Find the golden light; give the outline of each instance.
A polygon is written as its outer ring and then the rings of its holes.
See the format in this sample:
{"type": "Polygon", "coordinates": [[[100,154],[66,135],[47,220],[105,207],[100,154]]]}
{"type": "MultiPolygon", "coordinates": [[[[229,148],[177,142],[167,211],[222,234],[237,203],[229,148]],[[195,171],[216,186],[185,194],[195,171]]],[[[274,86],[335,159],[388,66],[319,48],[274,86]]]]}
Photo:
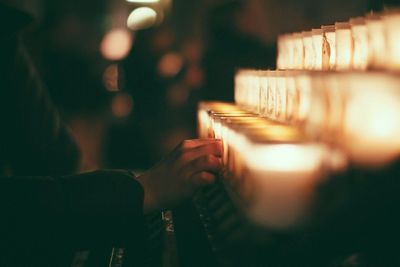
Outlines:
{"type": "Polygon", "coordinates": [[[347,70],[351,68],[353,55],[353,48],[350,24],[345,22],[335,22],[336,34],[336,70],[347,70]]]}
{"type": "Polygon", "coordinates": [[[160,75],[164,77],[173,77],[175,76],[182,70],[184,62],[182,55],[176,52],[170,52],[162,56],[157,66],[157,69],[160,75]]]}
{"type": "Polygon", "coordinates": [[[321,27],[324,33],[323,55],[323,61],[322,59],[323,69],[326,70],[335,70],[336,62],[336,30],[334,25],[327,25],[321,27]]]}
{"type": "Polygon", "coordinates": [[[109,60],[120,60],[126,57],[131,50],[133,41],[133,37],[132,33],[125,29],[119,28],[115,28],[110,31],[104,36],[102,41],[100,45],[100,50],[103,57],[109,60]]]}
{"type": "Polygon", "coordinates": [[[135,9],[130,13],[130,14],[127,21],[127,26],[132,30],[140,30],[152,27],[153,26],[157,23],[157,18],[158,14],[157,13],[153,8],[147,7],[140,7],[135,9]]]}
{"type": "Polygon", "coordinates": [[[327,155],[326,149],[322,146],[315,144],[300,143],[294,144],[276,144],[248,143],[247,147],[242,151],[245,167],[245,179],[251,182],[252,188],[252,201],[248,210],[248,216],[257,223],[266,226],[279,229],[283,229],[293,227],[300,223],[306,215],[313,198],[314,189],[323,175],[322,169],[327,155]]]}
{"type": "Polygon", "coordinates": [[[368,51],[369,47],[368,40],[368,33],[366,24],[364,18],[354,18],[350,20],[352,36],[353,40],[353,57],[352,68],[359,70],[363,70],[367,69],[368,65],[368,51]]]}

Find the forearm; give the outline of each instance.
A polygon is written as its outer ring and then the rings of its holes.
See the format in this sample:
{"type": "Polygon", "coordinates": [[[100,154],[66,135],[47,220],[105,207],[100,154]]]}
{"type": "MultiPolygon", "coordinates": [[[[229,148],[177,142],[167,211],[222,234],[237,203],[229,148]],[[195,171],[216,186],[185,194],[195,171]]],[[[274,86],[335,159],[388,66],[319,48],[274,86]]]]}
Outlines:
{"type": "Polygon", "coordinates": [[[58,178],[50,177],[13,177],[0,179],[0,204],[2,215],[2,220],[0,229],[3,242],[22,244],[26,246],[32,246],[54,244],[76,248],[89,248],[95,245],[116,246],[128,246],[133,242],[143,244],[145,236],[145,231],[143,215],[143,189],[130,173],[122,171],[100,171],[97,172],[58,178]]]}

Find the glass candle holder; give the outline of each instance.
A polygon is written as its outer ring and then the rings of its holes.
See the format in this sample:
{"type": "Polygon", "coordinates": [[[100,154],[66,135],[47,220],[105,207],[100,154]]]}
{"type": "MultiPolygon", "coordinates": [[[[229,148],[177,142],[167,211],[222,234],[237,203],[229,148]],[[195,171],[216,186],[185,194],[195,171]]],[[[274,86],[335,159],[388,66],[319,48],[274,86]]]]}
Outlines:
{"type": "Polygon", "coordinates": [[[276,93],[277,81],[276,72],[274,71],[269,71],[268,74],[268,87],[267,96],[268,94],[267,110],[266,117],[270,119],[274,120],[277,118],[275,117],[276,111],[276,93]]]}
{"type": "Polygon", "coordinates": [[[322,68],[324,70],[335,70],[336,62],[336,32],[335,25],[327,25],[320,28],[323,30],[323,37],[322,68]]]}
{"type": "Polygon", "coordinates": [[[350,24],[346,22],[335,22],[336,34],[336,70],[347,70],[351,69],[352,64],[353,52],[353,43],[350,24]]]}
{"type": "Polygon", "coordinates": [[[303,69],[304,65],[304,48],[303,44],[302,35],[301,33],[295,33],[292,35],[293,43],[293,64],[292,69],[296,69],[299,70],[303,69]]]}
{"type": "Polygon", "coordinates": [[[314,65],[314,50],[312,36],[312,32],[310,31],[305,31],[307,32],[302,32],[302,36],[304,51],[304,69],[308,70],[312,70],[314,65]]]}
{"type": "Polygon", "coordinates": [[[393,70],[400,70],[400,26],[399,28],[400,22],[400,9],[392,9],[386,11],[383,15],[384,28],[386,45],[386,54],[387,68],[393,70]]]}
{"type": "Polygon", "coordinates": [[[308,72],[298,72],[295,77],[296,89],[296,94],[298,98],[297,100],[298,104],[298,108],[297,113],[294,118],[294,120],[298,126],[302,126],[306,120],[310,112],[312,87],[311,76],[312,75],[308,72]]]}
{"type": "Polygon", "coordinates": [[[259,72],[260,82],[260,95],[259,108],[259,112],[260,116],[265,117],[267,117],[268,113],[268,93],[269,75],[269,71],[261,71],[259,72]]]}
{"type": "Polygon", "coordinates": [[[400,152],[400,78],[394,74],[368,72],[370,73],[351,73],[343,74],[343,78],[338,82],[345,95],[343,127],[343,136],[342,143],[349,155],[349,157],[353,162],[366,167],[378,167],[386,165],[399,156],[400,152]]]}
{"type": "Polygon", "coordinates": [[[384,25],[383,20],[379,14],[368,14],[366,17],[366,21],[368,40],[368,57],[369,67],[373,69],[382,69],[385,67],[386,49],[384,29],[384,25]]]}
{"type": "Polygon", "coordinates": [[[286,96],[286,116],[285,121],[291,124],[296,121],[295,120],[295,119],[298,115],[298,111],[299,105],[298,100],[299,100],[297,87],[296,86],[296,77],[297,71],[287,71],[285,72],[286,96]]]}
{"type": "Polygon", "coordinates": [[[247,134],[243,137],[243,147],[242,154],[244,162],[244,175],[247,182],[246,190],[251,192],[251,199],[248,203],[246,212],[250,219],[259,224],[277,229],[285,229],[297,226],[302,223],[306,216],[311,205],[316,186],[323,175],[323,170],[324,158],[326,155],[324,148],[316,144],[304,142],[298,137],[294,137],[291,129],[284,129],[280,128],[277,132],[277,138],[274,138],[273,130],[271,128],[264,138],[259,132],[257,135],[247,134]],[[279,141],[279,137],[284,137],[286,131],[290,137],[283,141],[279,141]]]}
{"type": "Polygon", "coordinates": [[[275,103],[275,112],[274,119],[278,121],[285,122],[286,120],[286,102],[287,98],[286,79],[286,71],[276,71],[275,74],[276,78],[276,82],[275,103]]]}
{"type": "Polygon", "coordinates": [[[354,18],[350,20],[351,30],[353,42],[353,49],[352,68],[358,70],[366,70],[368,66],[368,51],[369,47],[367,25],[366,27],[365,19],[361,17],[357,17],[359,18],[354,18]]]}
{"type": "Polygon", "coordinates": [[[312,38],[314,55],[314,59],[313,70],[322,70],[323,68],[323,43],[324,45],[323,30],[321,29],[312,29],[312,38]]]}

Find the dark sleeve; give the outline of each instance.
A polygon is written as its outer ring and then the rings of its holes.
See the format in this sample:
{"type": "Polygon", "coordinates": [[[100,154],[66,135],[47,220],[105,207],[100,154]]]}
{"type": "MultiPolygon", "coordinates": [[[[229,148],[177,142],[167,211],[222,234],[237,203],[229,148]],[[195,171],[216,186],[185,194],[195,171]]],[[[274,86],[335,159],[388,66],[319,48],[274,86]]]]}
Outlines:
{"type": "MultiPolygon", "coordinates": [[[[62,175],[75,172],[78,161],[78,151],[59,115],[53,105],[21,41],[19,35],[21,24],[27,19],[24,14],[10,8],[7,11],[9,21],[4,21],[4,17],[1,18],[2,24],[0,31],[0,68],[1,72],[0,93],[0,121],[1,125],[0,134],[0,166],[6,165],[12,170],[14,175],[62,175]]],[[[4,7],[0,5],[0,11],[4,12],[4,7]]]]}
{"type": "Polygon", "coordinates": [[[83,249],[98,246],[110,247],[114,246],[128,247],[144,245],[146,235],[143,212],[143,187],[136,181],[131,173],[126,171],[98,171],[90,173],[57,178],[49,177],[6,177],[0,178],[0,210],[1,214],[0,241],[0,247],[7,245],[13,248],[33,248],[53,246],[58,247],[68,247],[74,249],[83,249]]]}

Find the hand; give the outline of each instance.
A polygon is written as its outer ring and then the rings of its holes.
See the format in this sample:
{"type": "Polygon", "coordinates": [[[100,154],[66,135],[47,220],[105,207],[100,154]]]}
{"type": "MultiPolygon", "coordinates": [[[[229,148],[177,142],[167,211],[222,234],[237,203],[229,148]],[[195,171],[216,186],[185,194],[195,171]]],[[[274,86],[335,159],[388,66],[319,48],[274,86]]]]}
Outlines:
{"type": "Polygon", "coordinates": [[[185,140],[179,145],[164,159],[154,167],[137,178],[144,188],[144,213],[169,208],[181,200],[192,195],[195,190],[204,185],[212,183],[222,168],[221,162],[222,150],[222,145],[220,140],[212,139],[197,139],[193,140],[185,140]]]}

